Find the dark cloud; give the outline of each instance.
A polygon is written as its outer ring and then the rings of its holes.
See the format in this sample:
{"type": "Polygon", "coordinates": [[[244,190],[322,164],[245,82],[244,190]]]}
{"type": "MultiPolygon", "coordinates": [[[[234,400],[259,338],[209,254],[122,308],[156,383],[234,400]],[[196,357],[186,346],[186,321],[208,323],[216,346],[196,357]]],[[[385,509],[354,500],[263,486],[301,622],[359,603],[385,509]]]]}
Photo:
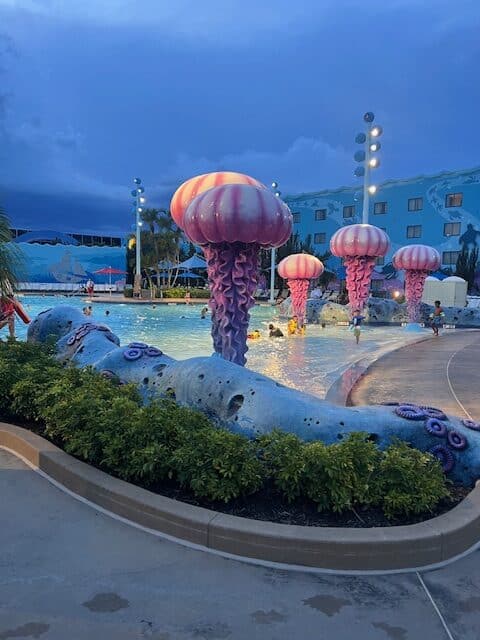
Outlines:
{"type": "Polygon", "coordinates": [[[480,87],[475,81],[480,59],[478,1],[463,0],[460,6],[444,0],[335,0],[259,3],[255,0],[232,0],[228,2],[214,0],[159,3],[154,0],[84,0],[81,4],[59,0],[11,0],[0,6],[0,23],[7,40],[0,39],[0,66],[6,70],[2,75],[3,110],[0,178],[13,220],[30,220],[29,226],[96,227],[129,230],[131,179],[139,174],[144,180],[150,204],[165,206],[179,182],[197,173],[221,169],[245,171],[264,181],[279,180],[283,194],[352,184],[354,138],[364,111],[373,108],[385,129],[379,180],[476,165],[480,138],[477,106],[480,100],[480,87]],[[32,202],[42,202],[42,208],[32,208],[32,202]]]}

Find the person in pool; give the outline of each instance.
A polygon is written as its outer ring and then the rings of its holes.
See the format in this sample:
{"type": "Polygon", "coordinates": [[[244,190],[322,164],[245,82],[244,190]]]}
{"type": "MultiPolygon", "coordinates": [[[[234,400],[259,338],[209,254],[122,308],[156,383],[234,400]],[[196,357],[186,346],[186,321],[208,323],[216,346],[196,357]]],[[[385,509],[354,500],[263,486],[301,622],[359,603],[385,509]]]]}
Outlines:
{"type": "Polygon", "coordinates": [[[15,307],[13,298],[6,296],[2,296],[0,299],[0,330],[7,326],[9,333],[9,337],[11,340],[15,340],[15,307]]]}
{"type": "Polygon", "coordinates": [[[208,307],[206,306],[202,308],[201,313],[201,319],[206,319],[208,312],[208,307]]]}
{"type": "Polygon", "coordinates": [[[445,315],[440,301],[436,300],[434,303],[434,310],[432,314],[430,314],[431,324],[432,329],[435,336],[439,337],[439,329],[442,323],[442,319],[445,315]]]}
{"type": "Polygon", "coordinates": [[[351,326],[352,326],[354,335],[356,340],[356,344],[359,344],[359,340],[360,338],[362,321],[364,320],[364,316],[361,315],[360,309],[356,309],[350,322],[351,326]]]}
{"type": "Polygon", "coordinates": [[[288,322],[287,327],[288,335],[294,335],[297,333],[298,327],[298,319],[296,315],[295,314],[288,322]]]}
{"type": "Polygon", "coordinates": [[[284,335],[280,328],[276,327],[272,324],[269,324],[269,337],[276,337],[274,338],[280,337],[284,337],[284,335]]]}

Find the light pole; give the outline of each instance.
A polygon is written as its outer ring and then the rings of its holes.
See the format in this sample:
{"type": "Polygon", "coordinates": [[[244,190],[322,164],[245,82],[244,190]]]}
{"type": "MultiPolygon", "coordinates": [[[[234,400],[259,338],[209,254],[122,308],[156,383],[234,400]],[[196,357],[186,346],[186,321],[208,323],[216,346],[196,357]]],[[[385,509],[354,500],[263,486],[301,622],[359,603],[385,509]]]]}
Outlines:
{"type": "Polygon", "coordinates": [[[378,125],[372,125],[375,117],[373,112],[366,112],[363,117],[366,127],[365,133],[360,133],[356,135],[355,142],[363,145],[364,149],[356,151],[354,155],[355,161],[359,163],[353,174],[358,177],[363,177],[363,197],[362,220],[362,224],[368,224],[370,195],[376,194],[377,189],[376,185],[370,184],[370,174],[371,170],[379,167],[380,161],[377,156],[371,155],[380,150],[381,145],[378,139],[381,135],[383,131],[382,127],[378,125]]]}
{"type": "MultiPolygon", "coordinates": [[[[274,293],[275,275],[276,249],[272,246],[271,253],[271,263],[270,286],[270,304],[274,305],[275,299],[274,293]]],[[[278,189],[278,183],[275,181],[271,183],[271,188],[274,193],[277,197],[280,197],[281,193],[278,189]]]]}
{"type": "Polygon", "coordinates": [[[141,296],[141,226],[142,228],[141,214],[143,211],[143,204],[147,201],[144,195],[144,188],[141,184],[141,178],[135,178],[134,181],[135,187],[131,193],[135,199],[134,204],[135,208],[136,232],[136,259],[134,283],[133,293],[137,296],[141,296]]]}

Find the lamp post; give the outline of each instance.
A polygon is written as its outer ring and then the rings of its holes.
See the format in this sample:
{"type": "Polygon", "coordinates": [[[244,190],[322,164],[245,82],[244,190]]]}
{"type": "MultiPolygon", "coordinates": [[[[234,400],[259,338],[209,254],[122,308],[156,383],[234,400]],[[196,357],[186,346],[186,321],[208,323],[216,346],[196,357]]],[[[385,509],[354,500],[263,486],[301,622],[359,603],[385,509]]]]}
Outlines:
{"type": "Polygon", "coordinates": [[[137,296],[141,296],[141,226],[142,228],[141,214],[143,211],[143,206],[146,201],[144,194],[144,188],[141,184],[141,178],[134,178],[135,187],[130,194],[135,198],[134,203],[135,208],[136,232],[136,259],[134,283],[133,293],[137,296]]]}
{"type": "Polygon", "coordinates": [[[379,152],[381,145],[378,139],[384,131],[381,126],[372,124],[375,118],[374,112],[366,112],[363,117],[366,127],[365,133],[356,134],[355,143],[363,145],[364,148],[355,152],[354,157],[355,161],[359,163],[353,174],[358,177],[363,177],[363,197],[362,220],[362,224],[368,224],[369,208],[370,195],[374,195],[377,191],[377,187],[370,183],[370,178],[371,170],[380,167],[380,160],[372,153],[379,152]]]}
{"type": "MultiPolygon", "coordinates": [[[[274,295],[275,273],[276,249],[272,247],[271,252],[271,263],[270,286],[270,304],[274,305],[275,299],[274,295]]],[[[271,183],[271,189],[276,196],[280,197],[281,193],[278,189],[278,183],[275,181],[271,183]]]]}

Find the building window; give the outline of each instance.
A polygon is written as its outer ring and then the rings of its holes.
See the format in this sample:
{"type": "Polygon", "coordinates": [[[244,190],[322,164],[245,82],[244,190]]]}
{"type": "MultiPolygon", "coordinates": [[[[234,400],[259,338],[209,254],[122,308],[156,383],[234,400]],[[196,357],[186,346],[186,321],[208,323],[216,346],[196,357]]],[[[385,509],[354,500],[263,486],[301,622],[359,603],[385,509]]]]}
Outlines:
{"type": "Polygon", "coordinates": [[[456,265],[459,254],[459,251],[447,251],[442,253],[442,264],[447,265],[456,265]]]}
{"type": "Polygon", "coordinates": [[[463,193],[452,193],[446,195],[445,205],[447,208],[452,207],[461,207],[463,202],[463,193]]]}
{"type": "Polygon", "coordinates": [[[386,214],[387,212],[387,202],[378,202],[374,204],[374,214],[386,214]]]}
{"type": "Polygon", "coordinates": [[[407,238],[411,239],[412,238],[420,238],[422,233],[422,226],[420,225],[409,225],[411,226],[407,226],[407,238]]]}
{"type": "Polygon", "coordinates": [[[326,220],[327,210],[325,209],[320,209],[315,211],[315,221],[321,221],[326,220]]]}
{"type": "Polygon", "coordinates": [[[376,258],[375,263],[377,266],[381,266],[385,265],[385,257],[383,256],[376,258]]]}
{"type": "Polygon", "coordinates": [[[408,201],[408,211],[419,211],[423,209],[423,198],[421,197],[418,197],[414,198],[410,198],[408,201]]]}
{"type": "Polygon", "coordinates": [[[301,219],[301,214],[298,212],[294,212],[293,214],[292,212],[293,222],[294,223],[300,223],[301,219]]]}
{"type": "Polygon", "coordinates": [[[354,217],[355,213],[355,206],[353,205],[349,206],[344,206],[343,209],[343,218],[349,218],[354,217]]]}
{"type": "Polygon", "coordinates": [[[460,222],[457,222],[453,223],[445,223],[444,226],[444,236],[459,236],[460,234],[461,224],[460,222]]]}
{"type": "Polygon", "coordinates": [[[317,244],[322,244],[326,242],[326,233],[322,232],[320,233],[315,233],[314,236],[314,243],[317,244]]]}

